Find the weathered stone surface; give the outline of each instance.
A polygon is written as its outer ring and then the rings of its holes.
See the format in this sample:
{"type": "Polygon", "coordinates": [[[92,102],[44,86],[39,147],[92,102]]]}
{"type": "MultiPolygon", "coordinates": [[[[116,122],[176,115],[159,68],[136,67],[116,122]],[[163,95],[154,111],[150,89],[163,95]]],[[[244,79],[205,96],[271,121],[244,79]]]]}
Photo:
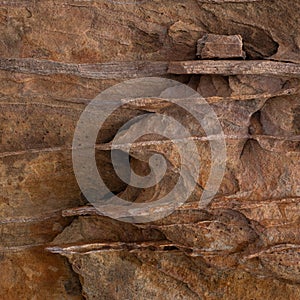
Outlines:
{"type": "Polygon", "coordinates": [[[133,1],[133,5],[127,4],[121,5],[117,2],[101,0],[94,2],[68,0],[63,3],[46,1],[14,1],[11,7],[7,1],[3,3],[1,16],[4,21],[1,24],[2,40],[1,49],[2,57],[28,57],[66,62],[86,62],[90,63],[132,60],[152,60],[193,59],[196,52],[190,47],[202,36],[201,32],[229,35],[240,34],[245,42],[245,50],[251,59],[258,59],[271,56],[278,60],[293,61],[299,61],[299,45],[296,32],[291,33],[291,28],[299,28],[299,19],[294,17],[294,13],[300,9],[297,1],[292,5],[287,1],[244,1],[244,3],[234,3],[235,1],[219,1],[219,3],[203,3],[189,0],[184,3],[175,3],[169,0],[162,3],[158,0],[149,2],[133,1]],[[182,26],[176,26],[176,35],[169,29],[179,21],[182,26]],[[270,20],[277,20],[275,26],[270,20]],[[285,18],[281,15],[285,11],[285,18]]]}
{"type": "Polygon", "coordinates": [[[33,299],[78,300],[82,300],[82,295],[78,277],[74,273],[64,258],[56,257],[42,250],[43,248],[28,249],[24,248],[23,250],[4,252],[6,253],[1,253],[0,265],[1,269],[0,277],[1,283],[0,295],[1,299],[33,299]]]}
{"type": "Polygon", "coordinates": [[[60,234],[52,242],[53,245],[60,244],[76,244],[94,242],[122,242],[126,243],[152,241],[165,239],[164,235],[159,231],[155,229],[147,229],[140,228],[132,224],[115,221],[107,217],[81,217],[76,220],[60,234]]]}
{"type": "Polygon", "coordinates": [[[297,298],[299,291],[299,286],[284,283],[276,279],[265,277],[256,277],[244,271],[241,267],[229,270],[217,271],[206,265],[200,257],[192,257],[185,255],[175,247],[158,250],[151,246],[135,249],[124,249],[120,246],[103,251],[94,247],[93,251],[75,250],[70,251],[66,250],[63,254],[69,258],[74,268],[82,277],[84,281],[83,288],[83,293],[87,299],[108,299],[112,297],[119,299],[129,298],[134,299],[148,298],[155,299],[219,299],[250,299],[254,298],[261,299],[274,299],[297,298]],[[96,266],[94,274],[90,272],[91,265],[96,266]]]}
{"type": "MultiPolygon", "coordinates": [[[[170,249],[180,249],[179,253],[198,258],[203,262],[228,278],[233,274],[246,272],[249,277],[263,276],[266,284],[270,284],[274,287],[280,283],[286,292],[287,286],[282,279],[292,283],[291,296],[298,292],[299,276],[297,272],[298,264],[299,223],[297,218],[299,207],[299,149],[297,145],[298,128],[294,125],[298,116],[297,109],[299,103],[296,96],[284,96],[286,97],[247,101],[247,106],[244,101],[219,102],[211,104],[219,117],[226,135],[228,160],[226,173],[218,195],[208,211],[199,210],[197,200],[201,192],[201,188],[191,200],[175,213],[163,220],[137,227],[147,230],[156,230],[139,240],[135,239],[135,228],[126,230],[128,235],[109,238],[105,237],[109,231],[107,230],[99,235],[86,233],[95,226],[85,226],[94,219],[83,217],[63,233],[52,244],[59,245],[66,241],[86,244],[82,248],[75,246],[70,255],[67,247],[62,250],[53,250],[68,256],[76,271],[85,278],[83,289],[90,290],[90,282],[94,291],[85,294],[87,298],[96,295],[104,300],[106,291],[118,298],[128,297],[124,289],[112,290],[105,288],[105,293],[99,293],[99,287],[95,288],[94,279],[99,276],[103,279],[102,285],[106,286],[106,272],[103,266],[100,274],[96,267],[93,274],[89,273],[87,265],[79,270],[75,266],[82,257],[75,253],[77,248],[80,253],[87,251],[84,247],[92,247],[89,254],[84,254],[86,260],[101,261],[106,253],[115,253],[115,246],[110,241],[123,241],[123,247],[130,248],[128,236],[132,237],[130,241],[138,241],[132,252],[145,253],[142,241],[162,239],[161,245],[171,243],[163,250],[172,257],[173,253],[170,249]],[[288,105],[289,109],[286,114],[279,113],[283,108],[277,110],[272,116],[277,123],[269,121],[266,117],[262,117],[269,106],[272,107],[288,105]],[[94,236],[99,243],[107,242],[100,246],[112,251],[102,250],[90,244],[94,236]],[[82,235],[82,229],[78,231],[79,226],[87,232],[82,235]],[[296,143],[292,148],[288,141],[296,143]],[[295,259],[289,259],[290,252],[295,259]],[[283,132],[280,128],[287,128],[283,132]],[[242,271],[235,271],[237,267],[242,271]],[[279,264],[281,258],[284,262],[279,264]]],[[[142,173],[149,155],[153,153],[160,153],[171,161],[176,160],[175,149],[166,141],[149,136],[131,146],[131,154],[134,158],[132,167],[142,173]]],[[[126,193],[129,201],[152,201],[166,193],[165,181],[156,187],[138,191],[128,186],[126,193]]],[[[201,162],[210,161],[204,154],[209,152],[202,131],[194,126],[191,119],[183,120],[184,125],[190,127],[202,153],[201,162]]],[[[142,290],[135,293],[136,297],[145,297],[150,289],[155,290],[154,299],[158,299],[165,293],[156,284],[157,271],[152,270],[153,281],[142,290]]],[[[159,99],[152,102],[145,102],[144,109],[151,111],[167,111],[172,115],[172,105],[164,106],[159,99]]],[[[92,208],[84,208],[66,210],[63,215],[99,215],[98,211],[92,208]]],[[[147,116],[131,126],[130,130],[137,131],[147,126],[152,127],[151,116],[147,116]]],[[[261,87],[255,78],[249,77],[251,92],[262,92],[261,87]]],[[[279,85],[282,80],[270,79],[270,89],[268,84],[264,88],[276,94],[273,84],[279,85]]],[[[261,287],[255,294],[258,298],[266,292],[269,298],[272,292],[261,287]]],[[[132,295],[131,289],[135,290],[138,279],[134,277],[128,291],[132,295]]],[[[246,295],[253,295],[252,284],[244,287],[246,295]]],[[[186,282],[190,275],[183,274],[180,278],[180,282],[186,282]]],[[[102,228],[105,223],[99,219],[99,224],[91,231],[102,228]]],[[[196,293],[196,297],[204,297],[195,286],[192,291],[196,293]]],[[[185,295],[186,291],[177,286],[176,291],[185,295]]],[[[205,296],[211,293],[211,289],[203,288],[205,296]]],[[[199,186],[203,185],[206,175],[201,176],[199,186]]],[[[157,247],[154,243],[151,251],[160,253],[157,247]]],[[[172,180],[169,176],[166,185],[170,187],[172,180]]],[[[280,299],[284,297],[277,292],[274,297],[280,299]]],[[[107,144],[102,147],[106,151],[111,147],[107,144]]],[[[118,267],[119,258],[113,256],[118,267]]],[[[142,268],[142,273],[139,277],[148,272],[142,268]]],[[[127,264],[124,268],[132,269],[127,264]]],[[[117,233],[118,228],[111,231],[117,233]]],[[[131,254],[123,254],[128,258],[131,254]]],[[[132,104],[132,108],[139,106],[132,104]]],[[[187,294],[190,299],[192,295],[187,294]]]]}
{"type": "Polygon", "coordinates": [[[75,75],[82,77],[100,79],[106,79],[127,78],[147,76],[160,76],[166,74],[167,64],[166,62],[122,62],[114,63],[92,64],[78,64],[64,63],[26,58],[27,59],[0,59],[0,70],[13,71],[17,70],[17,72],[38,74],[42,75],[61,74],[75,75]]]}
{"type": "Polygon", "coordinates": [[[266,76],[248,75],[239,75],[235,76],[229,76],[229,85],[233,95],[246,94],[252,95],[256,93],[268,93],[275,94],[282,89],[282,87],[289,84],[289,80],[284,80],[280,78],[266,76]]]}
{"type": "Polygon", "coordinates": [[[200,61],[186,61],[180,62],[176,61],[169,64],[168,72],[172,74],[208,74],[231,75],[254,75],[291,77],[300,78],[300,64],[290,63],[286,63],[270,61],[244,61],[226,60],[222,61],[212,60],[214,61],[208,60],[200,61]]]}
{"type": "Polygon", "coordinates": [[[199,83],[197,87],[197,91],[204,97],[214,97],[212,96],[229,97],[232,93],[231,88],[228,83],[228,79],[222,76],[216,75],[204,75],[200,77],[200,79],[199,83]]]}
{"type": "Polygon", "coordinates": [[[242,37],[239,35],[234,35],[230,36],[210,34],[205,34],[202,38],[197,41],[197,56],[202,59],[213,59],[218,58],[222,59],[237,58],[245,58],[245,54],[243,50],[243,46],[242,37]]]}
{"type": "MultiPolygon", "coordinates": [[[[0,188],[0,266],[1,270],[0,299],[92,299],[299,299],[299,197],[300,193],[299,154],[299,19],[295,16],[300,9],[299,2],[258,0],[119,1],[102,0],[92,1],[48,1],[0,1],[0,188]],[[168,192],[177,179],[178,155],[173,144],[154,135],[132,144],[131,168],[141,175],[148,174],[148,157],[154,153],[162,154],[170,163],[169,173],[159,185],[142,190],[128,186],[114,174],[110,159],[111,141],[124,122],[145,113],[169,113],[190,129],[200,152],[202,171],[195,191],[187,203],[166,218],[147,224],[126,224],[102,216],[82,198],[73,172],[71,154],[72,140],[77,121],[85,106],[103,90],[125,79],[140,76],[166,76],[190,85],[202,95],[218,114],[225,135],[228,155],[225,175],[220,190],[209,207],[200,210],[198,204],[209,169],[210,159],[208,140],[200,126],[174,106],[152,99],[131,103],[114,113],[107,121],[98,136],[96,158],[101,175],[112,191],[128,200],[139,202],[152,201],[168,192]],[[205,75],[167,74],[168,61],[176,61],[172,65],[196,59],[196,41],[205,34],[226,35],[241,35],[248,61],[204,61],[205,68],[191,70],[205,75]]],[[[153,120],[149,115],[130,127],[137,132],[153,120]]]]}

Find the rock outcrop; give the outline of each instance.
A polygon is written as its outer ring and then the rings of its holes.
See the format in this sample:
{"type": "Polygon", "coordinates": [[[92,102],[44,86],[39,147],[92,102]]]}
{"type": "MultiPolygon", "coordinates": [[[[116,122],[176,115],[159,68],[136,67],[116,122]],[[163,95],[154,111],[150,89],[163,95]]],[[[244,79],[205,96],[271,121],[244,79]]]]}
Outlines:
{"type": "MultiPolygon", "coordinates": [[[[299,2],[284,0],[246,0],[128,1],[99,0],[93,1],[68,0],[62,1],[0,1],[0,112],[1,162],[0,225],[1,229],[0,262],[1,274],[0,299],[275,299],[298,299],[300,292],[300,99],[300,67],[299,2]],[[150,202],[166,195],[179,179],[180,160],[174,143],[161,136],[148,135],[132,144],[130,164],[132,169],[141,176],[149,175],[148,159],[154,153],[165,157],[169,169],[160,184],[141,189],[126,184],[115,174],[110,157],[113,139],[124,123],[134,119],[122,132],[124,137],[143,128],[156,128],[156,121],[151,114],[157,113],[172,116],[189,129],[199,152],[201,171],[194,191],[188,200],[167,217],[146,223],[128,223],[109,218],[89,204],[81,192],[74,174],[72,162],[72,141],[78,119],[88,103],[104,90],[127,79],[152,76],[173,79],[197,90],[218,116],[224,135],[227,153],[225,173],[217,193],[207,207],[199,208],[198,204],[208,178],[211,164],[210,139],[195,120],[175,105],[163,101],[167,91],[161,90],[153,99],[138,99],[115,111],[102,127],[97,139],[95,159],[101,176],[113,193],[128,201],[137,203],[150,202]],[[207,60],[196,60],[197,41],[206,34],[242,36],[245,59],[226,58],[219,54],[207,60]]],[[[124,151],[121,145],[112,151],[124,151]]]]}

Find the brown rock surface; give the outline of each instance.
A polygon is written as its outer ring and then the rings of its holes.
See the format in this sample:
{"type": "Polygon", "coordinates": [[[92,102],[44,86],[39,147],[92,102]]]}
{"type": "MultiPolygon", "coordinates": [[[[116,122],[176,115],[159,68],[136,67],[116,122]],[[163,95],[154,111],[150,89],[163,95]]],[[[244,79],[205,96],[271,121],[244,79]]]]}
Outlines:
{"type": "Polygon", "coordinates": [[[202,59],[209,59],[218,58],[222,59],[235,58],[245,58],[245,54],[243,50],[243,46],[242,37],[238,35],[227,36],[225,35],[205,34],[202,38],[198,40],[197,45],[197,56],[202,59]]]}
{"type": "Polygon", "coordinates": [[[299,1],[277,0],[258,0],[116,1],[108,0],[86,1],[75,0],[57,1],[0,1],[0,204],[0,298],[9,300],[28,299],[260,299],[298,299],[300,292],[299,256],[300,250],[299,214],[300,208],[300,117],[299,85],[300,70],[299,1]],[[102,91],[126,79],[144,76],[159,76],[173,78],[194,88],[207,100],[218,116],[225,135],[227,158],[225,174],[219,190],[209,207],[199,210],[198,201],[208,176],[210,164],[210,148],[202,128],[174,105],[167,105],[158,98],[132,103],[117,111],[107,120],[98,137],[96,158],[100,173],[111,190],[125,199],[139,203],[155,200],[168,192],[178,177],[178,154],[173,144],[157,136],[150,135],[132,145],[130,162],[133,169],[141,175],[149,174],[148,159],[152,153],[163,154],[169,164],[168,174],[162,182],[150,188],[140,189],[125,184],[114,173],[110,158],[111,141],[123,123],[140,115],[122,134],[157,125],[149,113],[165,113],[175,117],[191,130],[201,157],[201,172],[194,192],[186,203],[166,218],[145,224],[124,223],[102,216],[82,198],[72,167],[72,139],[79,116],[87,104],[102,91]],[[240,35],[244,41],[245,61],[195,61],[197,40],[206,33],[217,35],[240,35]]]}
{"type": "Polygon", "coordinates": [[[258,60],[246,61],[224,60],[217,61],[215,60],[201,60],[197,61],[186,61],[180,62],[176,61],[170,63],[168,70],[169,73],[174,74],[207,74],[230,75],[253,75],[272,76],[276,76],[298,78],[300,77],[300,64],[296,63],[285,63],[279,62],[258,60]]]}

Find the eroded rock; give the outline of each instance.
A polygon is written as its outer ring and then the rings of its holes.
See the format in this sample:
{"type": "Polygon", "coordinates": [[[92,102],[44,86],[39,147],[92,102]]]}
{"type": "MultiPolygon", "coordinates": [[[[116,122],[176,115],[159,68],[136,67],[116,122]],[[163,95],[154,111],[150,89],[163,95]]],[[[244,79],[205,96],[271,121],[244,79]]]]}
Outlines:
{"type": "Polygon", "coordinates": [[[219,59],[240,58],[245,58],[245,54],[243,50],[243,46],[242,37],[239,35],[234,35],[230,36],[210,34],[207,34],[197,41],[197,56],[202,59],[215,59],[215,58],[219,59]]]}
{"type": "Polygon", "coordinates": [[[0,167],[0,221],[1,237],[0,254],[1,276],[0,298],[7,299],[107,299],[299,299],[299,285],[299,88],[299,19],[295,16],[300,2],[252,0],[144,1],[71,1],[0,1],[0,88],[0,136],[1,140],[0,167]],[[188,201],[166,218],[147,224],[126,224],[106,217],[82,200],[72,167],[71,151],[73,134],[78,119],[85,106],[103,90],[125,79],[150,76],[166,76],[188,84],[201,94],[217,113],[224,131],[227,149],[227,166],[220,189],[209,207],[200,210],[198,204],[210,167],[209,145],[203,130],[181,111],[164,102],[150,99],[130,104],[114,113],[106,122],[98,136],[96,158],[100,172],[112,191],[128,200],[140,203],[155,200],[168,192],[178,178],[178,156],[174,144],[150,135],[131,145],[131,167],[142,176],[149,172],[148,160],[152,153],[162,154],[169,162],[169,172],[161,183],[146,190],[130,187],[114,175],[110,159],[111,142],[122,124],[135,116],[141,118],[131,129],[137,131],[153,122],[151,117],[140,117],[145,113],[168,113],[188,127],[200,153],[202,171],[194,193],[188,201]],[[195,62],[197,40],[206,33],[210,36],[240,36],[244,42],[242,50],[240,37],[235,42],[235,49],[223,40],[222,47],[206,48],[207,58],[224,58],[224,53],[230,58],[243,58],[245,53],[248,60],[195,62]],[[66,256],[72,265],[73,271],[67,261],[61,255],[66,256]],[[171,64],[167,75],[168,61],[176,61],[171,64]]]}

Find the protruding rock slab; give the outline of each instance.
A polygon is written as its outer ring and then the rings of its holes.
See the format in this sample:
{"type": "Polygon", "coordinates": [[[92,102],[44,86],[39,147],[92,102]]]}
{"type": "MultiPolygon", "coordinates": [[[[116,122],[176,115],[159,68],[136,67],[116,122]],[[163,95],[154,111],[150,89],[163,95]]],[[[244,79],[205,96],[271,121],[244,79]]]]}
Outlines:
{"type": "Polygon", "coordinates": [[[147,76],[161,76],[166,74],[167,62],[161,61],[140,61],[118,62],[105,63],[85,64],[64,63],[47,60],[42,60],[27,58],[13,58],[9,59],[5,58],[0,58],[0,70],[5,70],[13,72],[18,72],[28,74],[50,75],[57,74],[73,75],[85,78],[102,79],[132,78],[147,76]]]}
{"type": "Polygon", "coordinates": [[[169,63],[168,73],[175,74],[209,74],[232,75],[261,75],[297,77],[298,79],[300,76],[300,64],[292,63],[288,63],[264,60],[241,61],[233,60],[194,60],[192,61],[174,61],[169,63]]]}
{"type": "Polygon", "coordinates": [[[220,58],[224,59],[233,58],[245,58],[245,53],[242,48],[243,48],[243,43],[241,35],[223,35],[209,34],[205,34],[202,38],[198,40],[197,45],[197,56],[202,59],[209,59],[220,58]]]}

